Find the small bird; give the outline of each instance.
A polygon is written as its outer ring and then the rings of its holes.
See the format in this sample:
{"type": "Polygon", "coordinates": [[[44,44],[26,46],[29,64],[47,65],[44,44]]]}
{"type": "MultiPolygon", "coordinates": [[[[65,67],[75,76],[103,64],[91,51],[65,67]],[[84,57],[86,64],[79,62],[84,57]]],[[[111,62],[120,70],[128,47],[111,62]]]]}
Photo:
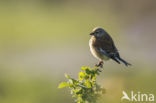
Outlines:
{"type": "Polygon", "coordinates": [[[111,59],[115,61],[116,61],[119,65],[121,61],[123,63],[127,66],[132,65],[121,58],[117,49],[114,43],[112,38],[111,37],[103,28],[97,27],[96,28],[95,27],[91,33],[90,32],[91,38],[89,41],[90,50],[93,56],[100,60],[100,61],[96,66],[104,67],[103,66],[103,62],[104,60],[108,60],[111,59]]]}

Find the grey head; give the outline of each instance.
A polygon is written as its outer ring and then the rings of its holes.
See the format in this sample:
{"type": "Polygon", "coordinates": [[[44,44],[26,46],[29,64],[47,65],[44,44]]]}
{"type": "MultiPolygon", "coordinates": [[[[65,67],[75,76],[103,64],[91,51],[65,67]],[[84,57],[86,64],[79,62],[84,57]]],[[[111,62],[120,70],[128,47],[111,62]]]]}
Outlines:
{"type": "Polygon", "coordinates": [[[100,27],[95,27],[97,28],[94,28],[92,32],[90,34],[91,36],[95,36],[96,38],[100,38],[106,35],[107,35],[107,33],[104,29],[100,27]]]}

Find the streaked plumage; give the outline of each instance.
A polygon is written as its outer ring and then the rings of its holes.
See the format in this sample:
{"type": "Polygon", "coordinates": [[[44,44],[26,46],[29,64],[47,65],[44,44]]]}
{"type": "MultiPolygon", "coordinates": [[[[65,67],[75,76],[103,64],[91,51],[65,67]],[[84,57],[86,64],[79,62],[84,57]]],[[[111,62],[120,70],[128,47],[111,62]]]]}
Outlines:
{"type": "Polygon", "coordinates": [[[92,35],[90,40],[89,43],[90,48],[91,52],[93,55],[95,57],[101,61],[102,62],[103,60],[107,60],[111,59],[115,61],[120,64],[120,61],[124,63],[126,66],[131,65],[121,58],[120,57],[119,53],[110,35],[102,28],[98,28],[100,27],[93,29],[92,33],[89,34],[92,35]]]}

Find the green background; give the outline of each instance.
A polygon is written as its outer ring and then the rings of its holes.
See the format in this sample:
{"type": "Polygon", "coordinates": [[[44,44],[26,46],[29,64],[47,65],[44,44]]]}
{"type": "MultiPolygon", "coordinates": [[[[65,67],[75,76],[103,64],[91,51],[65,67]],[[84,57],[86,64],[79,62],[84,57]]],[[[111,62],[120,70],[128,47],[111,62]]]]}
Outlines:
{"type": "Polygon", "coordinates": [[[155,42],[156,34],[156,9],[156,0],[81,0],[0,0],[0,103],[73,103],[69,89],[58,89],[57,87],[59,83],[66,80],[64,77],[64,72],[78,79],[78,73],[83,65],[93,67],[98,61],[90,54],[88,42],[90,38],[89,34],[93,28],[99,26],[104,28],[112,37],[120,53],[121,57],[133,65],[130,67],[125,67],[123,64],[119,65],[115,62],[111,60],[107,62],[105,62],[103,71],[98,79],[98,83],[106,89],[106,93],[102,97],[104,103],[120,103],[123,90],[130,94],[130,91],[145,93],[149,93],[156,94],[156,84],[155,80],[156,54],[155,42]]]}

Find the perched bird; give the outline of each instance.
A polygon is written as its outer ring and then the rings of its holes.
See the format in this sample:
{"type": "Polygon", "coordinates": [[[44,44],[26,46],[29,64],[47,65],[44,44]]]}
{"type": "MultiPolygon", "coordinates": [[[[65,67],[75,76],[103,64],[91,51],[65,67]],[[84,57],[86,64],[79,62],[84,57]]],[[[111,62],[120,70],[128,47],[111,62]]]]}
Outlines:
{"type": "Polygon", "coordinates": [[[130,64],[121,58],[117,49],[111,37],[103,28],[97,27],[96,28],[95,27],[91,33],[90,32],[91,38],[89,41],[90,50],[94,57],[95,57],[101,61],[97,64],[97,66],[101,66],[101,67],[103,66],[103,62],[104,60],[108,60],[111,59],[115,61],[116,61],[119,65],[121,61],[123,63],[127,66],[132,65],[130,64]]]}

